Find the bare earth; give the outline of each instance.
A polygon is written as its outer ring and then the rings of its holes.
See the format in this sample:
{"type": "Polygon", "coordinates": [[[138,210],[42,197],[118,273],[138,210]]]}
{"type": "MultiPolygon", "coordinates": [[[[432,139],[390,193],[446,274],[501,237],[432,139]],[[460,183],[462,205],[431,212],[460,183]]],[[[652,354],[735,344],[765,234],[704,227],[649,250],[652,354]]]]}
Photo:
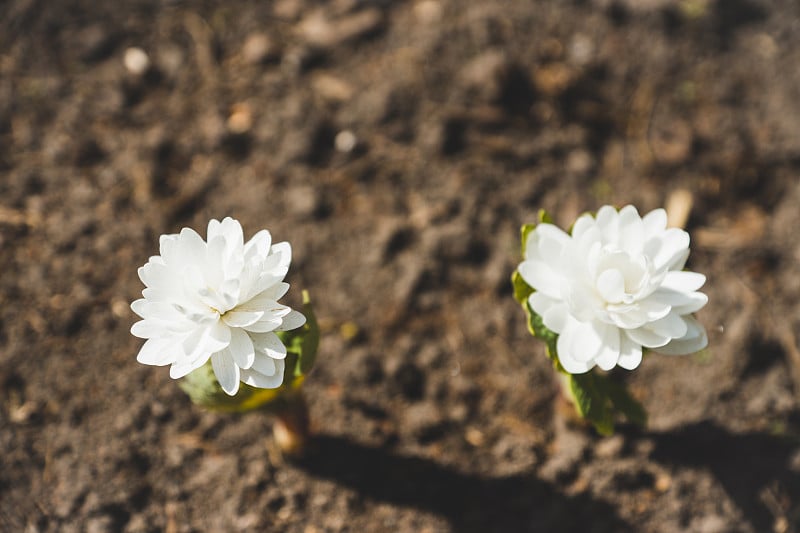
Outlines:
{"type": "Polygon", "coordinates": [[[0,531],[9,532],[670,532],[788,532],[800,530],[800,7],[796,0],[585,0],[557,1],[375,0],[179,1],[5,0],[0,8],[0,531]],[[603,438],[568,421],[543,346],[527,335],[523,312],[511,297],[510,275],[519,261],[519,227],[544,207],[565,227],[582,211],[634,203],[643,213],[671,202],[673,215],[691,204],[685,228],[693,235],[690,269],[707,274],[710,303],[698,315],[710,334],[709,350],[689,357],[649,356],[636,372],[619,372],[651,414],[647,430],[621,425],[616,436],[603,438]],[[157,251],[157,236],[226,216],[239,218],[250,236],[263,227],[294,247],[289,304],[299,305],[299,289],[310,290],[324,333],[317,367],[305,384],[317,439],[309,457],[296,463],[282,459],[271,443],[271,420],[261,413],[225,417],[195,408],[162,368],[144,367],[135,361],[141,341],[128,334],[135,317],[127,306],[143,289],[135,270],[157,251]],[[151,68],[140,75],[125,68],[126,49],[136,46],[147,52],[151,68]]]}

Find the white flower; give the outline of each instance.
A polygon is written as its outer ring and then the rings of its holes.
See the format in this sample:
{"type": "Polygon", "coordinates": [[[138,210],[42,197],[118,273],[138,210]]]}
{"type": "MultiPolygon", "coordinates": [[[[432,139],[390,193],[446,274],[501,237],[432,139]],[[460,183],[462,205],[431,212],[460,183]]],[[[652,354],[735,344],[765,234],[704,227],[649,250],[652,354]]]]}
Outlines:
{"type": "Polygon", "coordinates": [[[207,226],[207,243],[192,229],[184,228],[180,234],[162,235],[160,239],[160,255],[151,257],[137,272],[145,287],[142,298],[130,304],[133,311],[144,319],[132,325],[131,334],[147,339],[136,358],[141,363],[151,365],[171,365],[170,376],[176,380],[203,366],[210,358],[215,375],[223,390],[231,396],[237,393],[240,381],[258,388],[276,388],[282,384],[287,350],[275,332],[298,328],[305,323],[304,315],[276,302],[288,291],[289,285],[283,281],[291,261],[291,247],[287,241],[272,245],[270,233],[262,229],[245,244],[240,222],[227,217],[221,222],[212,219],[207,226]]]}
{"type": "Polygon", "coordinates": [[[705,275],[682,270],[689,255],[689,234],[679,228],[666,229],[667,219],[664,209],[658,209],[641,218],[634,206],[628,206],[619,211],[610,206],[603,206],[595,217],[584,215],[577,220],[570,236],[552,224],[539,224],[527,237],[525,259],[517,268],[525,282],[536,291],[529,296],[529,303],[534,312],[541,316],[546,327],[559,335],[556,347],[560,363],[568,373],[585,373],[596,365],[607,371],[618,365],[630,370],[641,363],[643,347],[667,354],[689,354],[707,346],[706,330],[690,315],[707,304],[707,295],[697,291],[705,282],[705,275]]]}

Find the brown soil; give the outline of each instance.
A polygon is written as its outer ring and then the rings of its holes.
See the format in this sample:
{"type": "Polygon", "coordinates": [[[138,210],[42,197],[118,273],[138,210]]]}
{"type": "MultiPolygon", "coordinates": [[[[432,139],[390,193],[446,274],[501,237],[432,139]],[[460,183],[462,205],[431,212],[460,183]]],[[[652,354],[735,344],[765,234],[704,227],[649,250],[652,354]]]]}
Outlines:
{"type": "Polygon", "coordinates": [[[192,1],[5,0],[0,12],[0,531],[21,531],[517,532],[777,532],[800,531],[800,93],[800,4],[793,0],[362,1],[358,0],[192,1]],[[654,355],[624,378],[652,415],[646,431],[624,426],[608,439],[568,423],[558,405],[552,369],[511,296],[509,278],[519,259],[518,229],[544,207],[564,226],[583,210],[633,203],[643,212],[667,204],[671,197],[694,202],[686,226],[694,238],[690,268],[707,274],[710,303],[698,316],[710,332],[710,348],[700,355],[676,358],[654,355]],[[141,341],[128,334],[134,318],[127,305],[142,291],[135,269],[157,250],[157,236],[228,215],[239,218],[250,235],[264,226],[294,247],[289,304],[298,305],[300,287],[311,291],[324,331],[317,367],[305,385],[317,438],[313,453],[302,462],[284,461],[270,444],[271,420],[263,415],[223,416],[195,408],[162,368],[144,367],[135,360],[141,341]],[[139,76],[126,69],[124,55],[134,45],[148,53],[152,68],[139,76]]]}

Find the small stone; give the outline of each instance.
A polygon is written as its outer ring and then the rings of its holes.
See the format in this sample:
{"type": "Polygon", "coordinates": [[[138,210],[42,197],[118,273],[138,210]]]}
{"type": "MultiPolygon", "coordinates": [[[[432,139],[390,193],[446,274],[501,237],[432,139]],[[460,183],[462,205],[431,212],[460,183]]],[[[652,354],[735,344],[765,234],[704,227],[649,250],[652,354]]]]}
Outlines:
{"type": "Polygon", "coordinates": [[[567,157],[566,167],[569,172],[576,174],[585,174],[591,170],[594,163],[592,155],[587,151],[583,149],[578,149],[571,151],[567,157]]]}
{"type": "Polygon", "coordinates": [[[346,81],[338,77],[329,74],[321,73],[312,78],[311,83],[313,90],[324,99],[335,103],[344,102],[350,100],[355,93],[355,89],[346,81]]]}
{"type": "Polygon", "coordinates": [[[441,21],[444,11],[443,7],[440,1],[436,0],[421,0],[414,5],[413,12],[419,22],[426,24],[433,24],[441,21]]]}
{"type": "Polygon", "coordinates": [[[252,64],[261,64],[278,60],[281,52],[280,47],[269,35],[262,33],[253,33],[248,36],[242,48],[242,56],[245,62],[252,64]]]}
{"type": "Polygon", "coordinates": [[[149,56],[145,51],[137,47],[130,47],[125,50],[123,61],[125,68],[132,74],[136,76],[142,76],[149,70],[151,63],[149,56]]]}
{"type": "Polygon", "coordinates": [[[253,122],[252,112],[250,106],[246,103],[237,103],[232,106],[230,115],[227,120],[227,127],[230,132],[234,134],[242,134],[247,132],[252,128],[253,122]]]}
{"type": "Polygon", "coordinates": [[[491,49],[470,60],[461,70],[459,77],[461,84],[469,93],[486,102],[494,102],[502,98],[502,79],[508,69],[508,60],[504,51],[497,49],[491,49]]]}
{"type": "Polygon", "coordinates": [[[624,438],[619,435],[613,435],[615,436],[608,437],[602,440],[594,447],[596,457],[607,459],[618,456],[624,447],[624,438]]]}
{"type": "Polygon", "coordinates": [[[358,139],[352,131],[348,130],[341,131],[335,136],[334,143],[336,150],[343,153],[350,153],[358,146],[358,139]]]}
{"type": "Polygon", "coordinates": [[[298,185],[286,189],[286,196],[287,204],[292,214],[299,218],[303,218],[312,217],[317,210],[319,205],[319,199],[316,189],[310,185],[298,185]]]}
{"type": "Polygon", "coordinates": [[[300,22],[297,28],[297,32],[308,44],[324,48],[331,48],[378,32],[383,26],[384,22],[382,12],[376,8],[369,8],[335,20],[331,20],[320,10],[312,12],[300,22]]]}
{"type": "Polygon", "coordinates": [[[534,86],[542,93],[549,96],[557,96],[567,89],[572,81],[574,75],[571,69],[563,63],[551,63],[538,68],[533,75],[534,86]]]}

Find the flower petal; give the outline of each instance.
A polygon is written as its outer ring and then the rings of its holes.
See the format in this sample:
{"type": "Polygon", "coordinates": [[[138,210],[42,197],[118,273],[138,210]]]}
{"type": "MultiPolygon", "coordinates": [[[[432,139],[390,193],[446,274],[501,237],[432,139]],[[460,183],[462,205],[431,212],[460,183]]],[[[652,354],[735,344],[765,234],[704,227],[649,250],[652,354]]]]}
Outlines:
{"type": "Polygon", "coordinates": [[[621,367],[628,370],[632,370],[638,367],[642,360],[642,346],[632,341],[624,332],[621,336],[621,344],[620,355],[617,364],[621,367]]]}
{"type": "Polygon", "coordinates": [[[611,303],[621,302],[625,294],[625,279],[622,273],[616,269],[609,269],[600,273],[596,281],[596,288],[605,301],[611,303]]]}
{"type": "Polygon", "coordinates": [[[275,330],[280,331],[287,331],[292,330],[298,328],[302,326],[306,323],[306,319],[304,315],[297,311],[291,310],[288,314],[283,317],[281,325],[275,330]]]}
{"type": "Polygon", "coordinates": [[[133,336],[146,339],[162,337],[168,334],[166,324],[160,321],[146,319],[137,322],[133,324],[130,331],[133,336]]]}
{"type": "Polygon", "coordinates": [[[549,264],[542,260],[534,259],[530,259],[521,263],[518,268],[518,272],[525,282],[537,291],[556,299],[560,298],[560,288],[562,281],[561,275],[555,271],[549,264]]]}
{"type": "Polygon", "coordinates": [[[645,215],[642,220],[644,228],[644,239],[648,240],[652,237],[662,232],[666,229],[668,217],[665,210],[660,208],[652,211],[645,215]]]}
{"type": "Polygon", "coordinates": [[[666,336],[659,335],[645,327],[639,327],[641,328],[623,330],[630,340],[641,346],[649,348],[658,348],[667,344],[671,339],[666,336]]]}
{"type": "Polygon", "coordinates": [[[242,310],[238,307],[225,313],[221,318],[228,326],[235,328],[241,328],[252,325],[263,317],[265,313],[262,311],[248,311],[242,310]]]}
{"type": "Polygon", "coordinates": [[[215,353],[211,356],[212,367],[216,377],[221,387],[228,395],[233,396],[238,392],[240,380],[240,369],[234,362],[234,358],[228,348],[219,352],[215,353]]]}
{"type": "Polygon", "coordinates": [[[277,335],[271,331],[266,333],[254,333],[250,334],[256,351],[260,354],[264,354],[273,359],[283,359],[286,357],[287,351],[286,347],[277,335]]]}
{"type": "Polygon", "coordinates": [[[276,368],[274,374],[270,376],[261,373],[251,369],[241,371],[241,380],[250,386],[262,388],[277,388],[283,383],[285,364],[283,360],[274,360],[276,368]]]}
{"type": "Polygon", "coordinates": [[[277,243],[271,246],[270,255],[275,255],[279,256],[278,266],[276,268],[282,269],[284,268],[288,269],[292,258],[292,250],[289,242],[284,241],[284,242],[277,243]]]}
{"type": "Polygon", "coordinates": [[[630,254],[640,254],[643,246],[645,230],[644,225],[636,208],[632,205],[628,205],[619,211],[619,242],[620,248],[630,254]]]}
{"type": "Polygon", "coordinates": [[[261,230],[254,235],[244,246],[244,258],[245,262],[252,262],[256,257],[266,258],[269,253],[271,245],[271,235],[269,231],[265,230],[261,230]]]}
{"type": "Polygon", "coordinates": [[[688,248],[690,241],[688,233],[680,229],[674,228],[670,228],[648,241],[643,248],[644,252],[651,260],[656,270],[669,269],[684,260],[688,253],[688,248]]]}
{"type": "Polygon", "coordinates": [[[687,271],[671,271],[666,274],[661,284],[661,288],[669,289],[680,292],[691,292],[699,290],[704,284],[706,280],[706,276],[699,273],[687,271]]]}
{"type": "Polygon", "coordinates": [[[266,376],[274,376],[276,372],[277,368],[276,363],[276,359],[266,356],[260,353],[255,359],[252,366],[252,370],[258,373],[262,374],[266,376]]]}
{"type": "Polygon", "coordinates": [[[151,338],[146,341],[140,350],[137,356],[137,362],[148,365],[161,366],[173,363],[175,361],[174,344],[173,340],[169,338],[151,338]]]}
{"type": "Polygon", "coordinates": [[[236,365],[243,369],[249,368],[252,366],[255,356],[255,349],[250,336],[244,330],[237,328],[231,328],[231,340],[228,349],[236,365]]]}
{"type": "Polygon", "coordinates": [[[601,349],[594,359],[597,365],[604,370],[610,370],[616,366],[620,355],[621,335],[620,329],[614,326],[595,321],[593,329],[597,332],[601,340],[601,349]]]}
{"type": "Polygon", "coordinates": [[[568,313],[568,309],[564,302],[554,299],[540,292],[533,292],[530,296],[528,301],[531,307],[537,314],[541,316],[545,327],[556,333],[560,333],[565,328],[568,313]]]}
{"type": "Polygon", "coordinates": [[[685,336],[679,339],[674,339],[666,345],[655,349],[660,353],[667,355],[684,355],[696,352],[706,348],[708,341],[707,335],[703,326],[694,318],[690,316],[683,317],[687,327],[687,332],[685,336]]]}
{"type": "Polygon", "coordinates": [[[664,317],[645,326],[649,330],[661,336],[668,337],[671,339],[682,338],[687,334],[688,326],[682,317],[673,312],[664,317]]]}

